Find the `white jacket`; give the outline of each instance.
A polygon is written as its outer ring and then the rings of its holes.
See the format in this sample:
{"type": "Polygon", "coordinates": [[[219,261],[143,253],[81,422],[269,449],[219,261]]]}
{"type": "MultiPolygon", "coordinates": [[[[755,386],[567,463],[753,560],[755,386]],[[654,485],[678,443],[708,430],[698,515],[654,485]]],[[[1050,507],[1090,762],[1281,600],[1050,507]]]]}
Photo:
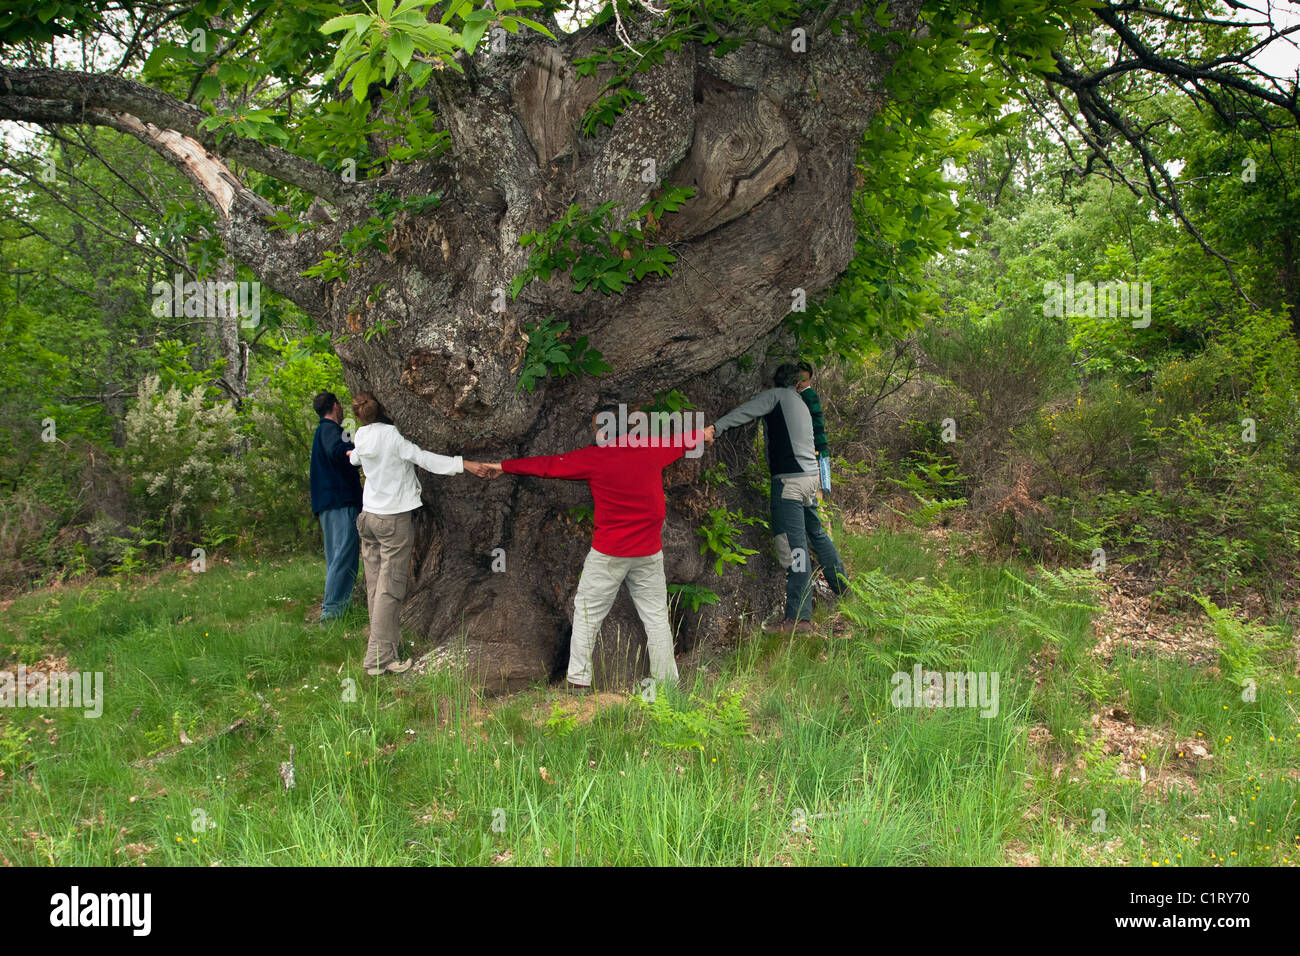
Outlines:
{"type": "Polygon", "coordinates": [[[403,437],[393,424],[375,423],[360,427],[353,436],[354,448],[349,454],[350,462],[361,467],[366,480],[363,489],[363,510],[375,514],[397,514],[413,510],[421,506],[421,486],[416,476],[414,465],[418,465],[431,473],[443,475],[454,475],[463,473],[462,456],[447,457],[428,452],[403,437]]]}

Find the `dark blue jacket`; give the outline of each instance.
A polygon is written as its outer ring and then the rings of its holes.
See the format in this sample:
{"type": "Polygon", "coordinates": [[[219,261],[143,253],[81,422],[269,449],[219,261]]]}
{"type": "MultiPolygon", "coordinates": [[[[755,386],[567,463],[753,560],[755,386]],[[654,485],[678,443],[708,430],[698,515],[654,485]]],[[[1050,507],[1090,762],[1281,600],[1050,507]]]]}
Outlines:
{"type": "Polygon", "coordinates": [[[353,449],[353,444],[343,440],[341,425],[328,418],[321,418],[313,439],[310,472],[311,504],[314,515],[335,507],[354,506],[360,509],[362,505],[362,488],[357,468],[348,461],[347,453],[353,449]]]}

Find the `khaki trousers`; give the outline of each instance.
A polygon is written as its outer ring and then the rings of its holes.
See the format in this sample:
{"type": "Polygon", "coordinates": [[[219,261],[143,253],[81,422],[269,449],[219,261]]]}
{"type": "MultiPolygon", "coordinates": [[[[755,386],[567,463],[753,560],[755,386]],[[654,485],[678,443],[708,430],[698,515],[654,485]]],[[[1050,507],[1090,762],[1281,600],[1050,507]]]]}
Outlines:
{"type": "Polygon", "coordinates": [[[363,666],[370,668],[384,666],[399,656],[401,607],[407,592],[414,536],[411,512],[383,515],[362,511],[356,520],[366,581],[370,625],[370,634],[363,666]]]}
{"type": "Polygon", "coordinates": [[[592,651],[602,623],[611,608],[624,581],[646,631],[651,675],[657,681],[676,681],[678,677],[667,603],[667,594],[662,551],[644,557],[616,557],[606,555],[593,549],[588,552],[575,596],[570,656],[567,678],[572,683],[586,686],[592,683],[592,651]]]}

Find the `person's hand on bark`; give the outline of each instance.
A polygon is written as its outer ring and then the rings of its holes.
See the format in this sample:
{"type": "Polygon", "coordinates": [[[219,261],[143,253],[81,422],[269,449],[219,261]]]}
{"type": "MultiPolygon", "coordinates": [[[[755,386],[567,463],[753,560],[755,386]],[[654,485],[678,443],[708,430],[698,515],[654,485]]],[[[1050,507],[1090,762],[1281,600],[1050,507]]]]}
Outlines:
{"type": "Polygon", "coordinates": [[[702,431],[706,447],[713,444],[715,440],[715,428],[713,425],[709,425],[702,431]]]}

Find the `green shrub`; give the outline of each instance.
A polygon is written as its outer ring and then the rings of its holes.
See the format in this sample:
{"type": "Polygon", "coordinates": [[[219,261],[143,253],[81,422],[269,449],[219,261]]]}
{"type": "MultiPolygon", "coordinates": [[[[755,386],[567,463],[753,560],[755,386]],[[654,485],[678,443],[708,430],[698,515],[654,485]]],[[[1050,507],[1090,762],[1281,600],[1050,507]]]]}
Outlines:
{"type": "Polygon", "coordinates": [[[1039,494],[1060,496],[1090,493],[1103,488],[1133,490],[1144,487],[1157,448],[1151,434],[1148,399],[1115,379],[1094,383],[1086,393],[1056,407],[1046,407],[1015,433],[1016,445],[1029,456],[1039,480],[1039,494]]]}
{"type": "Polygon", "coordinates": [[[931,587],[920,580],[905,582],[876,568],[854,576],[850,583],[853,599],[841,602],[840,611],[850,620],[874,633],[877,639],[866,643],[868,658],[886,673],[904,669],[916,663],[932,667],[944,667],[963,659],[969,650],[972,632],[990,625],[997,617],[993,612],[971,609],[965,596],[943,583],[931,587]]]}
{"type": "Polygon", "coordinates": [[[213,526],[226,519],[221,509],[233,500],[234,482],[244,468],[236,453],[239,442],[233,405],[225,402],[208,403],[200,386],[185,394],[175,387],[162,392],[158,376],[149,376],[139,386],[136,405],[127,413],[125,455],[135,480],[135,492],[147,511],[148,519],[171,543],[198,540],[218,529],[213,526]]]}
{"type": "Polygon", "coordinates": [[[950,321],[930,326],[921,334],[921,346],[939,373],[970,398],[975,427],[958,428],[968,436],[979,430],[992,429],[1005,435],[1074,382],[1065,322],[1060,318],[1045,316],[1039,302],[1019,299],[987,317],[976,318],[965,312],[950,317],[950,321]]]}
{"type": "MultiPolygon", "coordinates": [[[[1075,378],[1064,319],[1044,315],[1040,300],[1019,296],[990,313],[961,311],[922,332],[919,343],[938,374],[958,390],[941,418],[951,418],[956,433],[944,436],[947,440],[941,449],[958,459],[961,471],[971,479],[967,496],[976,512],[994,514],[1005,510],[998,505],[1018,493],[1019,477],[1012,468],[1013,432],[1073,385],[1075,378]]],[[[1005,539],[1009,532],[994,528],[996,537],[1005,539]]],[[[999,514],[997,525],[1007,523],[999,514]]],[[[934,447],[931,441],[920,447],[934,447]]]]}
{"type": "Polygon", "coordinates": [[[14,772],[31,760],[33,754],[28,746],[31,734],[29,730],[6,718],[0,725],[0,776],[14,772]]]}
{"type": "Polygon", "coordinates": [[[640,696],[637,698],[640,708],[648,717],[655,731],[655,741],[669,751],[695,750],[704,753],[707,747],[724,747],[733,740],[745,738],[749,734],[750,716],[743,706],[741,693],[733,692],[711,702],[694,696],[690,699],[699,705],[690,710],[676,710],[665,693],[657,693],[651,702],[640,696]]]}
{"type": "Polygon", "coordinates": [[[1230,683],[1238,684],[1259,678],[1268,665],[1267,657],[1285,649],[1288,645],[1285,635],[1280,628],[1244,622],[1240,620],[1228,609],[1221,609],[1212,601],[1198,594],[1195,599],[1208,615],[1218,643],[1220,668],[1230,683]]]}
{"type": "Polygon", "coordinates": [[[1114,489],[1074,497],[1049,497],[1051,516],[1043,525],[1034,543],[1043,548],[1085,556],[1094,548],[1104,548],[1111,560],[1124,558],[1165,579],[1163,594],[1179,606],[1187,603],[1187,593],[1207,591],[1226,596],[1242,585],[1271,587],[1279,569],[1294,568],[1300,540],[1300,482],[1281,454],[1281,447],[1261,448],[1240,440],[1240,427],[1233,423],[1210,423],[1194,415],[1150,430],[1159,461],[1146,480],[1147,486],[1136,490],[1114,489]]]}
{"type": "Polygon", "coordinates": [[[892,483],[911,494],[917,506],[906,513],[890,506],[890,510],[903,514],[917,527],[925,527],[948,511],[963,508],[967,505],[967,498],[959,496],[968,477],[958,473],[955,463],[933,453],[923,452],[921,457],[911,462],[913,468],[904,479],[887,479],[892,483]]]}
{"type": "Polygon", "coordinates": [[[742,511],[730,512],[724,506],[709,510],[710,523],[697,529],[697,533],[705,539],[700,548],[700,555],[710,551],[716,555],[715,572],[720,576],[727,564],[745,565],[748,557],[759,552],[755,549],[748,548],[739,543],[739,538],[743,533],[743,526],[768,525],[764,519],[744,516],[742,511]]]}

